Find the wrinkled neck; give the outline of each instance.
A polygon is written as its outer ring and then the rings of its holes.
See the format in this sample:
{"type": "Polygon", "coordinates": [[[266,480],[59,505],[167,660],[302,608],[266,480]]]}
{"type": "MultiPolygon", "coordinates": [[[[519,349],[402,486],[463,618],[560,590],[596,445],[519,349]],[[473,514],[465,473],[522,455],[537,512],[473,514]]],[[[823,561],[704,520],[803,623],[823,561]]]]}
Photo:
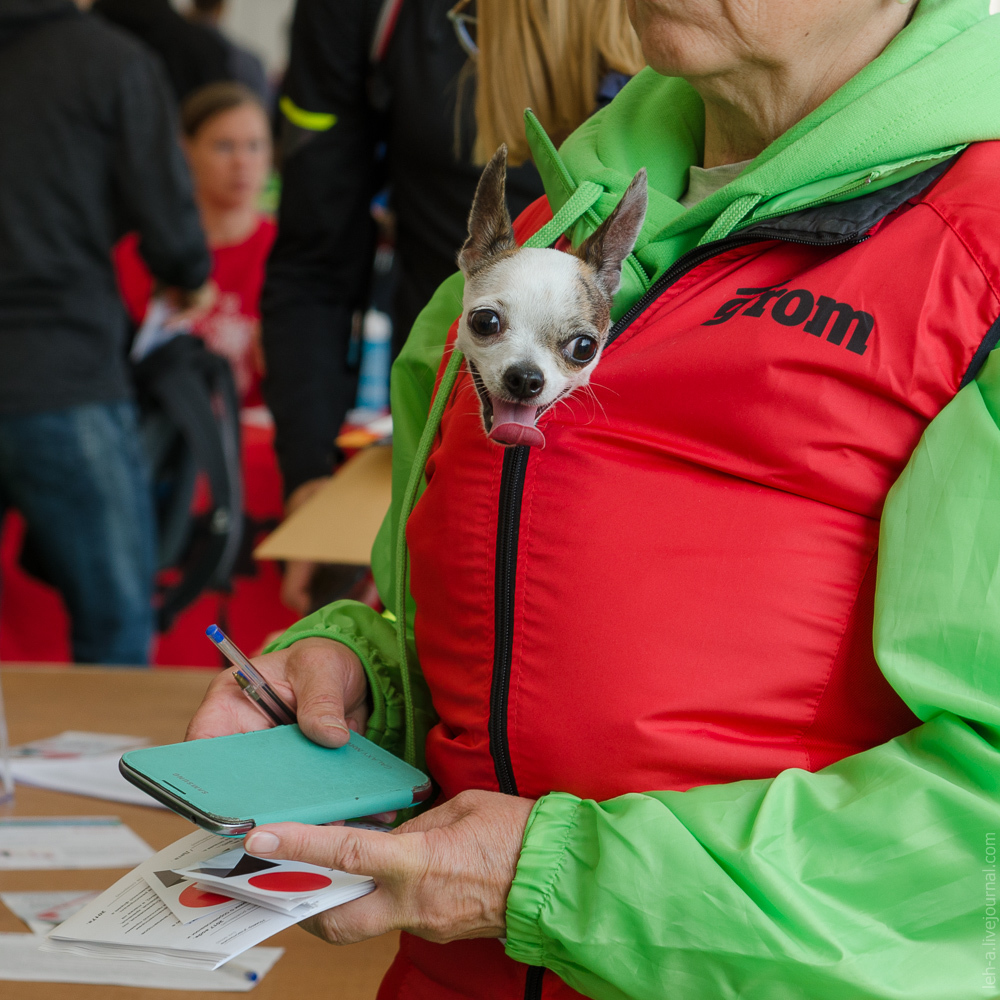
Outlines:
{"type": "Polygon", "coordinates": [[[792,51],[784,56],[751,53],[727,71],[688,80],[704,100],[706,133],[703,166],[708,168],[754,158],[783,133],[805,117],[878,56],[907,23],[913,7],[887,2],[876,17],[843,27],[837,34],[812,40],[807,31],[792,51]]]}

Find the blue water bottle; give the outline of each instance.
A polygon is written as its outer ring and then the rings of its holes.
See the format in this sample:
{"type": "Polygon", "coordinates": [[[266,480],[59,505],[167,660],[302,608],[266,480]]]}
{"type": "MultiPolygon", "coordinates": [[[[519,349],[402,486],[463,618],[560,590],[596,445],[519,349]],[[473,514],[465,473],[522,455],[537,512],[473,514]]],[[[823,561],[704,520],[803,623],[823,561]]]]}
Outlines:
{"type": "Polygon", "coordinates": [[[392,326],[389,316],[375,309],[369,309],[364,318],[362,338],[362,353],[356,406],[363,410],[384,411],[389,408],[389,382],[391,363],[391,348],[392,326]]]}

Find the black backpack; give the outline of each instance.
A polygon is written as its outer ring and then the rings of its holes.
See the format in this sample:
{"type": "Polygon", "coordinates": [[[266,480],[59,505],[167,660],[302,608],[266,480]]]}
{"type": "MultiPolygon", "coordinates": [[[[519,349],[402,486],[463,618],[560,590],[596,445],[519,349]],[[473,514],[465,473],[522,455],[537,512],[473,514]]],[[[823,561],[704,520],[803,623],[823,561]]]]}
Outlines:
{"type": "Polygon", "coordinates": [[[158,590],[158,627],[161,632],[168,630],[178,614],[206,589],[228,589],[243,534],[243,494],[240,458],[239,400],[228,360],[210,352],[198,337],[180,333],[132,366],[139,399],[141,432],[151,468],[159,543],[158,560],[159,570],[178,570],[179,578],[158,590]],[[206,517],[194,518],[191,510],[199,472],[206,474],[211,493],[211,508],[206,517]]]}

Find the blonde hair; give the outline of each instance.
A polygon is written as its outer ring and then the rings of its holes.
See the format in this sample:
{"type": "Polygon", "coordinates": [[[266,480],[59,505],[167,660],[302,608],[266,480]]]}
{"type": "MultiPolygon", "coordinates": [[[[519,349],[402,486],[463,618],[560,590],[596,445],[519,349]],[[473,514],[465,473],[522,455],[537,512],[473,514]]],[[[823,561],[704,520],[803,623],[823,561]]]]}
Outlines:
{"type": "Polygon", "coordinates": [[[478,55],[475,64],[477,83],[475,110],[477,134],[472,157],[478,164],[487,162],[502,142],[507,144],[510,164],[523,163],[530,155],[523,128],[523,110],[530,107],[557,146],[595,110],[598,87],[603,76],[611,70],[634,76],[644,65],[640,44],[627,16],[624,0],[476,0],[478,55]]]}

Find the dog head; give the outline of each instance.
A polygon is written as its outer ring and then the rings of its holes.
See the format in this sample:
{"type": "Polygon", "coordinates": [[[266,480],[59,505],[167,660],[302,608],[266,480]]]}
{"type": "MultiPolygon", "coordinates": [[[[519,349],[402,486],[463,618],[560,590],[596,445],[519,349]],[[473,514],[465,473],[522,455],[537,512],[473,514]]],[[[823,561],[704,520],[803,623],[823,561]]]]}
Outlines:
{"type": "Polygon", "coordinates": [[[469,236],[457,259],[466,281],[457,344],[465,357],[480,399],[483,424],[489,438],[500,445],[544,445],[544,437],[535,424],[541,412],[589,381],[608,337],[612,300],[619,287],[623,260],[632,250],[645,218],[647,199],[645,170],[640,170],[609,217],[573,254],[549,249],[518,248],[505,202],[506,147],[502,145],[485,169],[478,186],[469,218],[469,236]]]}

